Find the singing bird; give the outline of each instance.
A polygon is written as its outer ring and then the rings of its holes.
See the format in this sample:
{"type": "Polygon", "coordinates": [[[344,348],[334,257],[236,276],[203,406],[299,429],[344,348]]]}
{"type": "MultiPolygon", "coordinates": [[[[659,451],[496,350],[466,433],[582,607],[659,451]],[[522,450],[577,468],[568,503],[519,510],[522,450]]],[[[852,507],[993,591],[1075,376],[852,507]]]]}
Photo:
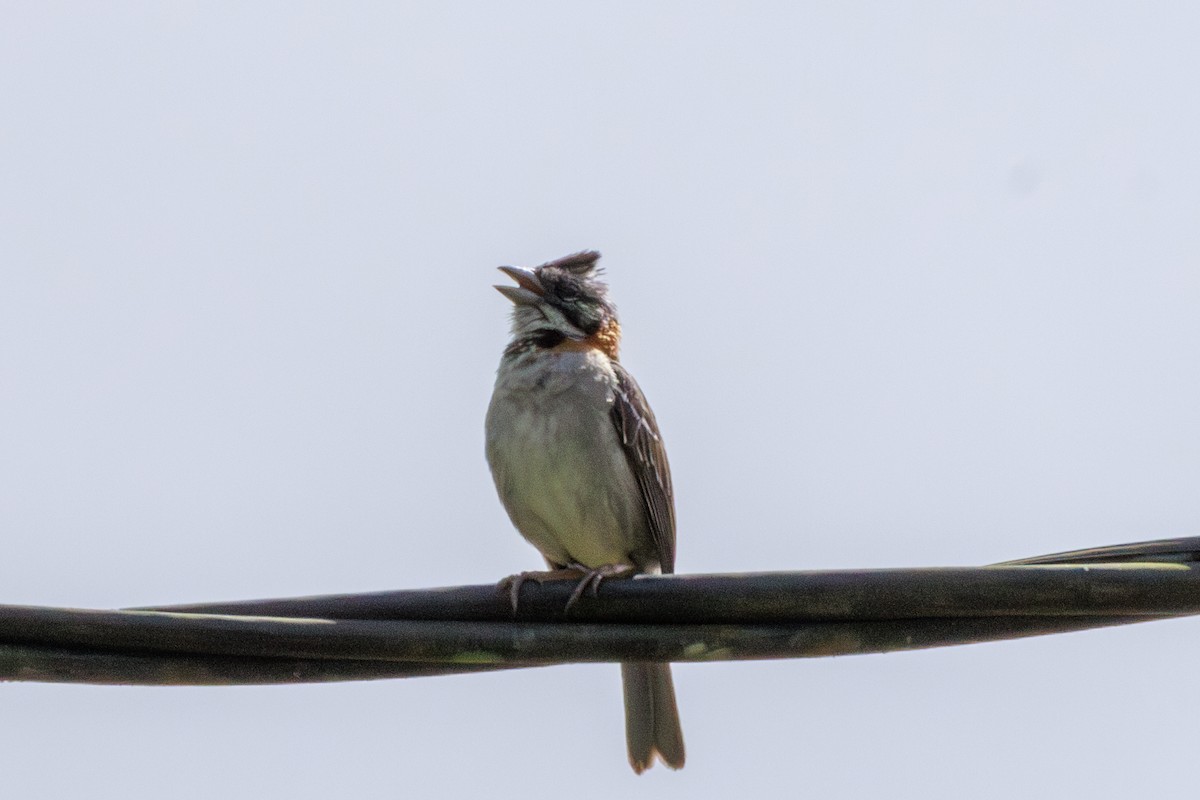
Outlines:
{"type": "MultiPolygon", "coordinates": [[[[508,580],[514,605],[522,580],[573,576],[580,581],[571,601],[608,578],[674,572],[675,522],[672,486],[667,458],[656,420],[635,380],[618,362],[621,328],[605,284],[598,279],[598,251],[582,251],[530,269],[511,266],[498,268],[518,284],[495,287],[513,303],[512,340],[504,350],[486,420],[486,455],[500,499],[518,532],[539,550],[552,571],[517,575],[508,580]]],[[[638,774],[658,759],[676,770],[684,765],[685,751],[669,663],[624,663],[622,669],[629,761],[638,774]]]]}

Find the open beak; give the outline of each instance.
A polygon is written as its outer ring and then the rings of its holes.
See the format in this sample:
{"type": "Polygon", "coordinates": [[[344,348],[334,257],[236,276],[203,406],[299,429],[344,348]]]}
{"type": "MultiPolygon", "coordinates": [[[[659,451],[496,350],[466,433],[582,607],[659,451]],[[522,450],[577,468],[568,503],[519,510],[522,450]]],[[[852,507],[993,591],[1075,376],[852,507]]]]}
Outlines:
{"type": "Polygon", "coordinates": [[[532,270],[521,267],[511,266],[502,266],[497,268],[514,280],[519,286],[496,285],[495,288],[511,301],[517,304],[534,305],[540,302],[544,294],[544,289],[536,273],[532,270]]]}

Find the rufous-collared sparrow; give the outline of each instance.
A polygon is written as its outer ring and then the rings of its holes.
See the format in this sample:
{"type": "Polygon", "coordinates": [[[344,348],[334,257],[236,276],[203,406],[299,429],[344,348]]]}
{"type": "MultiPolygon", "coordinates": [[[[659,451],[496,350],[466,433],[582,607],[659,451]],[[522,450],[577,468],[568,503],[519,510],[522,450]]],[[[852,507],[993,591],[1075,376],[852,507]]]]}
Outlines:
{"type": "MultiPolygon", "coordinates": [[[[486,420],[486,455],[501,500],[517,530],[544,555],[553,572],[522,574],[509,579],[514,604],[523,579],[573,576],[581,579],[571,602],[590,587],[594,593],[602,579],[643,573],[670,573],[674,570],[675,528],[672,485],[664,446],[654,417],[638,385],[618,361],[620,327],[605,284],[597,279],[598,252],[584,251],[532,268],[500,267],[518,286],[496,286],[513,304],[512,339],[503,354],[486,420]]],[[[622,663],[628,753],[632,768],[639,773],[652,765],[656,756],[673,769],[683,767],[685,754],[669,663],[622,663]]]]}

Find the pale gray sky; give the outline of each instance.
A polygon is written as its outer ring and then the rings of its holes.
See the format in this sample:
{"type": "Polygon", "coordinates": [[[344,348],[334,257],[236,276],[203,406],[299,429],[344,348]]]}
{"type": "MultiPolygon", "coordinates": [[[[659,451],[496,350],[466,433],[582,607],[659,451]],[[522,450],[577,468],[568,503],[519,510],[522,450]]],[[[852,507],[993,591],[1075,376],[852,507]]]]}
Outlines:
{"type": "MultiPolygon", "coordinates": [[[[8,3],[0,30],[0,364],[0,602],[101,607],[479,583],[540,564],[496,502],[482,454],[482,422],[506,328],[507,302],[491,289],[498,263],[532,264],[583,248],[600,248],[626,332],[625,359],[654,404],[670,450],[677,492],[681,572],[972,564],[1092,545],[1200,533],[1200,192],[1199,11],[1190,3],[616,3],[600,4],[32,3],[8,3]]],[[[829,660],[677,666],[675,674],[690,757],[686,770],[633,776],[625,762],[617,667],[604,665],[466,677],[306,687],[161,689],[13,684],[0,687],[0,766],[7,795],[24,798],[403,797],[414,787],[431,796],[718,797],[792,787],[807,797],[1183,796],[1199,739],[1187,695],[1200,653],[1200,620],[1116,630],[920,653],[829,660]]]]}

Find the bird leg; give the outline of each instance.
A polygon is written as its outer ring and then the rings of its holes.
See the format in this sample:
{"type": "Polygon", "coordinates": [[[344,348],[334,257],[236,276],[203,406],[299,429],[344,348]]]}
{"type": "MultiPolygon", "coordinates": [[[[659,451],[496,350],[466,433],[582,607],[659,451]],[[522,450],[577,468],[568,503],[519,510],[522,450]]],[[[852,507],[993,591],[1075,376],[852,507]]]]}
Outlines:
{"type": "Polygon", "coordinates": [[[569,564],[569,568],[582,572],[583,576],[568,600],[564,612],[569,612],[572,607],[586,591],[590,591],[591,597],[596,597],[601,583],[606,579],[628,577],[639,572],[638,568],[634,565],[617,563],[604,565],[595,568],[591,568],[576,564],[569,564]]]}
{"type": "Polygon", "coordinates": [[[640,572],[636,566],[629,564],[608,564],[593,568],[576,563],[572,563],[564,567],[539,571],[526,571],[504,578],[499,584],[499,588],[508,593],[514,616],[518,610],[520,589],[526,581],[532,580],[540,585],[547,581],[573,579],[579,580],[564,609],[564,613],[568,612],[586,591],[593,597],[597,597],[600,584],[606,579],[628,577],[640,572]]]}
{"type": "Polygon", "coordinates": [[[509,576],[500,581],[499,588],[508,593],[514,616],[518,609],[520,589],[526,581],[532,580],[540,585],[547,581],[573,579],[578,579],[582,576],[586,577],[587,569],[571,565],[571,566],[547,570],[541,570],[527,571],[509,576]]]}

